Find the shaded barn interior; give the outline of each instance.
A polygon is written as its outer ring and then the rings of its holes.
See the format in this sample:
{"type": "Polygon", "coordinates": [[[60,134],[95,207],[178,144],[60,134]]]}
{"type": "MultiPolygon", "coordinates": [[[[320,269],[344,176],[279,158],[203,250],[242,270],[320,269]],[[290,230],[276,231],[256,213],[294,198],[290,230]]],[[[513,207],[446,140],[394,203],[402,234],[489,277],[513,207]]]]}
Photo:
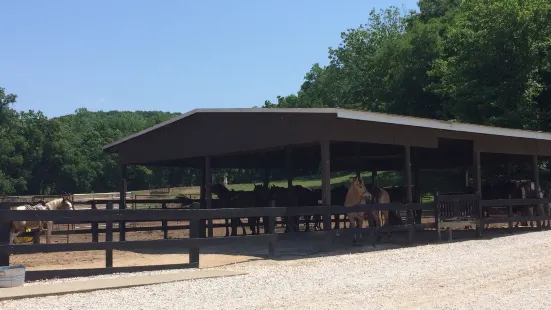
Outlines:
{"type": "Polygon", "coordinates": [[[391,170],[404,171],[405,165],[406,146],[410,148],[412,170],[433,170],[459,168],[472,169],[475,152],[479,152],[482,166],[524,161],[531,164],[531,157],[535,155],[544,160],[551,155],[551,134],[464,124],[459,124],[457,129],[444,130],[436,127],[440,124],[450,124],[445,122],[367,112],[331,109],[207,109],[192,111],[174,119],[104,147],[107,152],[118,153],[121,165],[135,164],[194,167],[204,169],[206,157],[210,157],[210,168],[288,169],[286,161],[289,155],[294,170],[304,169],[321,171],[321,143],[326,140],[329,144],[330,171],[386,171],[391,170]],[[408,124],[409,120],[419,121],[422,126],[408,124]],[[364,114],[375,120],[360,120],[364,114]]]}
{"type": "MultiPolygon", "coordinates": [[[[542,159],[546,161],[551,154],[551,134],[545,133],[448,122],[368,112],[336,109],[197,109],[103,147],[106,152],[117,153],[121,169],[121,194],[126,190],[125,175],[126,165],[152,165],[193,167],[202,169],[202,198],[207,209],[210,205],[211,169],[226,168],[281,169],[286,171],[289,185],[300,169],[322,172],[322,205],[331,205],[330,173],[340,171],[403,171],[406,202],[413,202],[414,194],[412,187],[416,178],[424,170],[463,169],[466,173],[462,183],[466,185],[468,179],[472,178],[475,192],[480,193],[482,188],[482,167],[500,164],[505,167],[512,162],[526,162],[528,166],[534,168],[542,159]]],[[[533,172],[533,180],[539,185],[539,176],[533,172]]]]}

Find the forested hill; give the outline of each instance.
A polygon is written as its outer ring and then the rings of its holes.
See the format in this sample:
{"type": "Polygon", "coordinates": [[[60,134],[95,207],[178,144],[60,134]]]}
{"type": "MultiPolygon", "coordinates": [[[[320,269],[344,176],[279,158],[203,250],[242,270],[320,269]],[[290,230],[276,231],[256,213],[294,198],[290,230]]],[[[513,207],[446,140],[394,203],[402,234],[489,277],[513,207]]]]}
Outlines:
{"type": "MultiPolygon", "coordinates": [[[[9,96],[1,89],[0,100],[3,103],[0,132],[2,139],[0,146],[0,194],[19,194],[97,192],[111,191],[117,188],[118,168],[115,156],[103,153],[102,147],[106,144],[164,121],[177,115],[172,113],[149,111],[121,112],[117,111],[103,112],[92,112],[82,108],[70,115],[49,119],[39,112],[17,112],[7,105],[8,101],[15,103],[15,96],[9,96]]],[[[162,177],[168,173],[155,173],[150,169],[142,167],[133,167],[128,170],[132,180],[132,187],[147,188],[149,184],[168,182],[162,177]]]]}
{"type": "MultiPolygon", "coordinates": [[[[329,61],[327,65],[313,64],[297,94],[278,97],[277,103],[266,101],[262,107],[340,107],[525,129],[551,131],[551,0],[419,0],[419,12],[407,12],[393,7],[366,15],[366,24],[343,32],[341,45],[329,49],[329,61]]],[[[92,112],[82,109],[71,115],[50,119],[38,112],[15,112],[16,96],[0,88],[0,194],[104,192],[115,190],[118,174],[115,158],[102,153],[102,145],[176,116],[165,112],[92,112]]],[[[129,171],[129,189],[143,189],[149,186],[197,184],[195,170],[133,167],[129,171]]],[[[234,170],[230,182],[250,182],[258,178],[258,172],[234,170]]]]}

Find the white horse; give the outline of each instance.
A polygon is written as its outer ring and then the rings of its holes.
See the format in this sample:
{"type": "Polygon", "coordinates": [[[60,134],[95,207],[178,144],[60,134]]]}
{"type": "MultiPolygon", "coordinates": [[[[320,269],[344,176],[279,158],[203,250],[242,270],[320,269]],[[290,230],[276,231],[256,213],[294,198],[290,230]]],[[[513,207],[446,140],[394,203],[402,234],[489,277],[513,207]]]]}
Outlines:
{"type": "MultiPolygon", "coordinates": [[[[46,240],[49,245],[51,242],[51,236],[53,228],[53,221],[13,221],[11,227],[10,244],[14,243],[16,237],[27,229],[39,229],[39,236],[45,229],[47,233],[46,236],[46,240]],[[44,224],[46,224],[46,228],[44,228],[44,224]]],[[[33,206],[29,205],[24,205],[16,207],[11,208],[11,210],[75,210],[72,204],[67,198],[63,197],[48,202],[44,205],[38,204],[33,206]]]]}

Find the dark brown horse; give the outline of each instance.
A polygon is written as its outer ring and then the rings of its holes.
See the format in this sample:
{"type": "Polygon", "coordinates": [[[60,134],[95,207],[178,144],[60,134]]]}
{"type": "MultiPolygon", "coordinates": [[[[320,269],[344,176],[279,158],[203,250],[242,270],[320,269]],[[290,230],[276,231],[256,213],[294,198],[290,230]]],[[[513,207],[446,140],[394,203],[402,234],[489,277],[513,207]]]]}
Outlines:
{"type": "MultiPolygon", "coordinates": [[[[220,203],[215,207],[220,208],[235,208],[235,197],[242,192],[231,191],[226,187],[223,184],[217,183],[211,186],[211,192],[217,195],[219,199],[220,203]]],[[[237,236],[237,226],[240,225],[242,229],[244,235],[246,235],[246,230],[244,225],[240,218],[231,218],[231,228],[232,226],[231,236],[237,236]]],[[[226,236],[230,236],[229,227],[229,220],[225,218],[226,228],[226,236]]]]}
{"type": "MultiPolygon", "coordinates": [[[[270,194],[273,200],[276,207],[296,207],[300,206],[298,191],[295,187],[287,188],[275,186],[271,186],[270,189],[270,194]]],[[[300,216],[284,216],[283,220],[285,227],[285,232],[299,231],[299,224],[300,216]]]]}

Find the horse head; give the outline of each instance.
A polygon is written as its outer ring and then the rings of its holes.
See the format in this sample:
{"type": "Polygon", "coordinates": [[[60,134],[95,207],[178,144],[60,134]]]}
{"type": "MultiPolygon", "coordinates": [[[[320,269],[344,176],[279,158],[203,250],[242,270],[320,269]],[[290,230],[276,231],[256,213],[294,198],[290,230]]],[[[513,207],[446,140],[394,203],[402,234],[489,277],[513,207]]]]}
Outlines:
{"type": "Polygon", "coordinates": [[[362,179],[357,177],[350,177],[350,186],[346,196],[344,206],[351,206],[362,203],[362,202],[366,202],[371,199],[371,195],[368,191],[362,179]]]}
{"type": "Polygon", "coordinates": [[[60,198],[52,200],[46,203],[45,205],[48,209],[53,210],[74,210],[74,207],[70,200],[66,197],[62,197],[64,198],[60,198]]]}

